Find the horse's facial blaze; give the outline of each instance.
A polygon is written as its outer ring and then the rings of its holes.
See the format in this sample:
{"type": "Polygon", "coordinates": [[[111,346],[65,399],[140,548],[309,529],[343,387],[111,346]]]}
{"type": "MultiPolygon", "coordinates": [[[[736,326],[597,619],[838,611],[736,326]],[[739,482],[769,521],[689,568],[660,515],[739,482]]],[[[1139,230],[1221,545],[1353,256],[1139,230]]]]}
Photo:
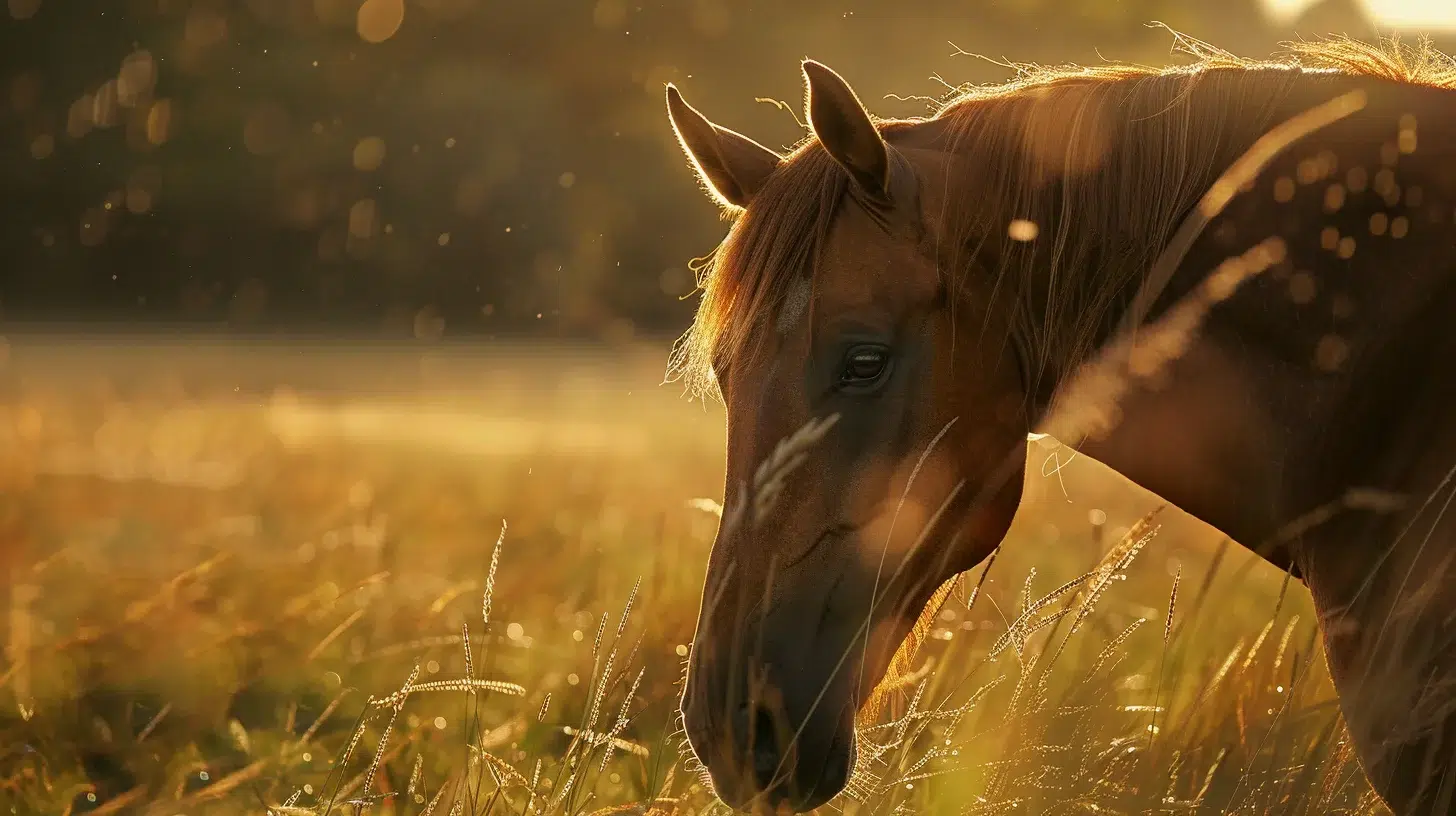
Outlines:
{"type": "Polygon", "coordinates": [[[801,811],[823,804],[846,785],[855,764],[854,718],[932,593],[943,581],[981,561],[1001,540],[1019,501],[1026,428],[1019,418],[1019,382],[996,327],[964,307],[952,321],[933,258],[921,242],[887,233],[853,200],[844,202],[831,226],[805,309],[779,315],[771,335],[720,373],[729,422],[725,519],[711,555],[684,699],[686,734],[724,801],[737,808],[759,803],[801,811]],[[808,425],[820,436],[808,446],[777,447],[808,425]],[[1004,421],[984,420],[1005,404],[1004,421]]]}

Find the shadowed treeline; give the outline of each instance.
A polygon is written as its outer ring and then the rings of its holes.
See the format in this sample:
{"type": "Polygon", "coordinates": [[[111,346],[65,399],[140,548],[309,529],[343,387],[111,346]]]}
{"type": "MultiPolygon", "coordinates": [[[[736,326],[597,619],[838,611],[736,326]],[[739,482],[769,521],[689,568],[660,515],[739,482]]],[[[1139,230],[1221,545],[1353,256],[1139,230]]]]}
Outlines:
{"type": "Polygon", "coordinates": [[[689,259],[710,249],[723,230],[686,172],[663,113],[662,86],[672,80],[717,119],[777,148],[798,140],[799,59],[810,55],[842,69],[882,115],[920,115],[948,83],[1002,81],[1012,70],[956,50],[1021,61],[1168,60],[1171,37],[1154,20],[1234,51],[1265,55],[1292,34],[1372,33],[1352,4],[1330,0],[1291,22],[1271,23],[1256,0],[1211,3],[1164,0],[962,3],[939,0],[805,2],[745,5],[719,1],[558,0],[526,3],[426,0],[8,0],[0,50],[0,178],[10,214],[0,222],[0,321],[173,322],[265,329],[364,329],[401,337],[504,333],[601,339],[682,330],[691,312],[689,259]]]}

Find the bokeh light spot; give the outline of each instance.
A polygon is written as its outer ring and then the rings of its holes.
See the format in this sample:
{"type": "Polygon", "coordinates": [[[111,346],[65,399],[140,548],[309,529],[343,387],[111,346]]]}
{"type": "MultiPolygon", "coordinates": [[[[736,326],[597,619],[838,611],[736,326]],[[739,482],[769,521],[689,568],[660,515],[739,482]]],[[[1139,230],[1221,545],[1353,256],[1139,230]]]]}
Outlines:
{"type": "Polygon", "coordinates": [[[1039,228],[1037,224],[1031,221],[1024,219],[1016,219],[1011,221],[1008,227],[1008,236],[1013,240],[1020,242],[1028,242],[1033,240],[1039,235],[1039,228]]]}
{"type": "Polygon", "coordinates": [[[156,65],[151,53],[145,50],[139,50],[130,54],[123,60],[117,80],[117,95],[119,104],[126,108],[133,108],[139,100],[152,91],[156,78],[156,65]]]}
{"type": "Polygon", "coordinates": [[[356,145],[353,152],[353,166],[358,170],[367,172],[377,170],[382,164],[386,155],[386,145],[383,139],[371,136],[361,139],[356,145]]]}
{"type": "Polygon", "coordinates": [[[166,99],[155,101],[148,113],[146,124],[146,130],[148,141],[154,145],[160,145],[167,141],[170,132],[172,116],[172,106],[170,101],[166,99]]]}
{"type": "Polygon", "coordinates": [[[371,198],[366,198],[358,201],[350,208],[348,220],[349,234],[356,238],[368,238],[373,236],[377,209],[375,201],[371,198]]]}
{"type": "Polygon", "coordinates": [[[41,134],[33,139],[30,146],[30,151],[33,158],[38,159],[43,159],[48,157],[53,153],[54,147],[54,138],[49,134],[41,134]]]}
{"type": "Polygon", "coordinates": [[[381,43],[395,35],[402,24],[405,11],[403,0],[366,0],[359,7],[357,15],[357,30],[360,37],[368,43],[381,43]]]}
{"type": "Polygon", "coordinates": [[[25,20],[34,16],[38,11],[41,4],[41,0],[8,0],[8,9],[11,17],[17,20],[25,20]]]}
{"type": "Polygon", "coordinates": [[[80,139],[90,132],[93,125],[94,102],[90,94],[86,94],[74,101],[68,109],[66,131],[72,139],[80,139]]]}

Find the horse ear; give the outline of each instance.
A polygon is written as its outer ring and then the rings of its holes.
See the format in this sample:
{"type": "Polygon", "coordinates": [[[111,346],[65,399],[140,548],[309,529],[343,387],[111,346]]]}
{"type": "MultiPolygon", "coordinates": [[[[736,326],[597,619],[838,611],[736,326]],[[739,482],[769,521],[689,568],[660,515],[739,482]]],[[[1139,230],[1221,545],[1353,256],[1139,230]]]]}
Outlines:
{"type": "Polygon", "coordinates": [[[831,156],[868,192],[883,196],[888,188],[889,164],[886,145],[861,102],[843,78],[824,65],[812,60],[805,60],[802,65],[808,88],[807,113],[813,132],[831,156]]]}
{"type": "Polygon", "coordinates": [[[686,102],[675,86],[669,83],[666,90],[667,105],[671,123],[681,146],[709,191],[721,204],[741,208],[746,207],[782,159],[778,154],[745,136],[714,124],[686,102]]]}

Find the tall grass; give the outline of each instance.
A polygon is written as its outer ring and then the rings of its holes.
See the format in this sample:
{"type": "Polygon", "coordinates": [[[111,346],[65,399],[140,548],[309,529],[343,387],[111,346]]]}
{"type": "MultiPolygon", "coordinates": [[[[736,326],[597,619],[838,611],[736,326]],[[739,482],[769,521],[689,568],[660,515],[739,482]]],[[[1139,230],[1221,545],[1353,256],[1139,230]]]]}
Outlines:
{"type": "MultiPolygon", "coordinates": [[[[567,814],[722,812],[683,747],[676,708],[708,544],[718,523],[702,498],[721,491],[721,439],[679,416],[697,409],[596,395],[595,414],[611,436],[644,424],[663,440],[649,449],[540,444],[534,450],[462,456],[417,441],[290,433],[277,400],[153,387],[51,390],[14,386],[0,406],[0,533],[11,574],[5,597],[7,650],[0,676],[0,813],[228,813],[567,814]]],[[[1231,546],[1209,547],[1172,508],[1149,514],[1151,497],[1100,506],[1105,522],[1092,524],[1058,485],[1033,504],[991,567],[962,576],[878,719],[863,724],[861,761],[849,790],[828,807],[856,813],[1367,813],[1380,811],[1347,746],[1303,591],[1231,546]]],[[[540,422],[585,422],[580,396],[510,409],[540,422]]],[[[400,424],[416,415],[396,404],[400,424]]]]}

